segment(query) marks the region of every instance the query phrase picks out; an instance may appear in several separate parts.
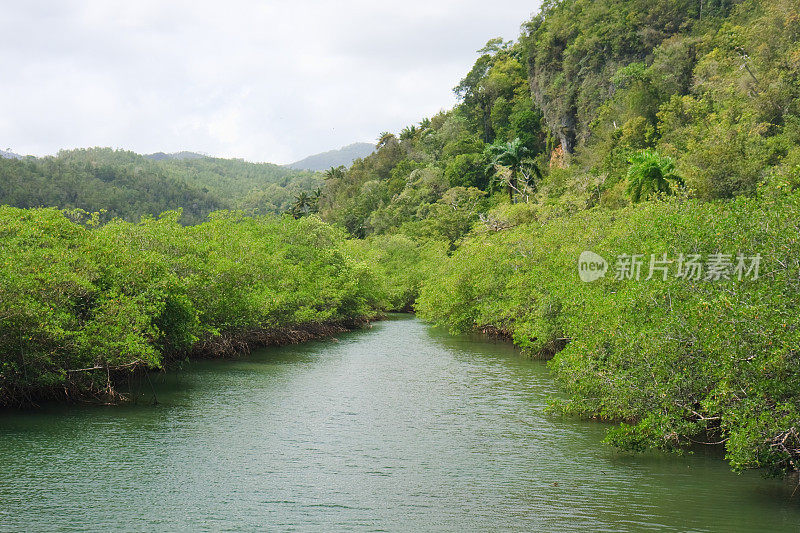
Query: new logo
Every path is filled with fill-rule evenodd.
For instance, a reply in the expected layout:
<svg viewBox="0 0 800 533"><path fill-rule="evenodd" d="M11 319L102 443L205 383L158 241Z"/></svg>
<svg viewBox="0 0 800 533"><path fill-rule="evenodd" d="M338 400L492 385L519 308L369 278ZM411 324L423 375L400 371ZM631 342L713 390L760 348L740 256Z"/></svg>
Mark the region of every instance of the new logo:
<svg viewBox="0 0 800 533"><path fill-rule="evenodd" d="M578 271L580 279L584 282L591 282L605 276L605 275L608 270L608 263L602 256L590 251L583 251L579 257L578 264Z"/></svg>

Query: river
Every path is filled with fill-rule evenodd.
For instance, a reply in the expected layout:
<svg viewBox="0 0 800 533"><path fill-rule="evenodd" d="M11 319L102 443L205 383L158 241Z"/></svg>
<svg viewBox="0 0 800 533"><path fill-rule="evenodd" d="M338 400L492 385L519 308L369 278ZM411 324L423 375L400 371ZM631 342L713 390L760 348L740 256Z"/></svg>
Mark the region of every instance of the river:
<svg viewBox="0 0 800 533"><path fill-rule="evenodd" d="M261 350L240 360L193 362L179 372L160 373L142 385L142 398L135 406L47 406L33 412L0 413L0 531L146 530L393 531L798 531L800 527L800 490L793 498L789 481L765 480L755 473L732 474L717 451L682 456L625 454L602 444L603 424L551 417L543 412L548 396L558 392L543 363L525 359L507 344L466 336L453 337L410 317L399 316L334 340Z"/></svg>

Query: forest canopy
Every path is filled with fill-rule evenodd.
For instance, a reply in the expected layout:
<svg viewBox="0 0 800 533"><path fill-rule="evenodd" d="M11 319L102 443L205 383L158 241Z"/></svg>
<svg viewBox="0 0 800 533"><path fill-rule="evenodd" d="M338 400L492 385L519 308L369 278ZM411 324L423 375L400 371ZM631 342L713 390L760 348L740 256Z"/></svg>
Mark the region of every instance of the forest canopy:
<svg viewBox="0 0 800 533"><path fill-rule="evenodd" d="M226 208L234 208L262 214L286 212L298 193L315 189L322 181L312 172L292 170L266 163L256 164L240 160L203 157L180 159L153 159L129 151L106 148L61 150L56 157L9 159L0 158L0 204L16 207L54 207L103 213L103 221L116 217L137 222L142 215L156 216L164 211L182 209L183 223L194 224L202 222L213 211Z"/></svg>

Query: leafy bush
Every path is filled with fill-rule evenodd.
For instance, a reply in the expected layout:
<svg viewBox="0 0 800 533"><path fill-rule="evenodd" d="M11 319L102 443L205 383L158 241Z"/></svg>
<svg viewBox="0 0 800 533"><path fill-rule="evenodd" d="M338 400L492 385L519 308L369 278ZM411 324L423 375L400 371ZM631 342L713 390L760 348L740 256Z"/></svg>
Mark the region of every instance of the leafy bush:
<svg viewBox="0 0 800 533"><path fill-rule="evenodd" d="M626 191L630 196L633 202L638 202L658 193L671 194L674 186L669 183L682 184L683 180L676 174L674 161L670 158L661 155L656 151L648 149L637 153L631 157L627 175L628 183Z"/></svg>
<svg viewBox="0 0 800 533"><path fill-rule="evenodd" d="M208 222L187 228L179 223L180 212L166 213L158 218L145 218L138 224L117 220L95 229L80 226L55 209L21 209L2 207L0 215L0 403L26 402L29 397L111 389L111 373L163 367L168 360L188 354L199 341L212 342L221 335L236 335L333 321L354 320L375 315L385 299L383 280L367 264L346 253L343 234L312 216L299 220L264 217L254 218L231 212L215 212Z"/></svg>
<svg viewBox="0 0 800 533"><path fill-rule="evenodd" d="M800 460L800 350L800 317L798 306L800 242L796 237L800 211L800 195L754 199L741 198L727 204L675 200L637 204L617 211L596 209L554 219L543 226L535 223L504 231L475 234L426 281L416 307L422 316L457 331L480 329L507 332L517 344L530 353L553 358L549 366L570 397L556 405L561 411L625 423L609 433L609 441L627 448L677 449L699 442L725 443L728 459L734 468L764 468L775 474L796 470ZM663 281L660 272L646 282L649 254L677 259L681 253L708 255L720 252L728 254L763 255L760 279L752 280L691 281L670 276ZM595 283L583 283L577 275L577 258L588 249L610 260L612 272ZM613 259L622 254L644 254L642 281L613 279Z"/></svg>
<svg viewBox="0 0 800 533"><path fill-rule="evenodd" d="M362 258L367 264L370 270L377 273L381 287L380 292L384 299L382 306L388 310L397 311L410 311L420 291L423 280L429 276L435 265L444 260L448 243L433 240L423 241L400 234L375 236L362 240L347 241L346 248L351 256Z"/></svg>

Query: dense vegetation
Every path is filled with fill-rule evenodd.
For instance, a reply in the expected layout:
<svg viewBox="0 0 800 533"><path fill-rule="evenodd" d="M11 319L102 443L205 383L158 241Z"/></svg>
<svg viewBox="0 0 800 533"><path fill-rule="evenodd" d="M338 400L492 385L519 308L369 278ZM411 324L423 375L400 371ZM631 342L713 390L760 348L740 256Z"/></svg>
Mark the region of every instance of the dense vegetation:
<svg viewBox="0 0 800 533"><path fill-rule="evenodd" d="M299 194L316 190L323 182L314 172L290 169L269 163L250 163L242 160L206 157L189 159L174 159L162 161L160 166L170 175L185 182L195 189L206 191L229 202L235 209L258 214L280 214L290 209Z"/></svg>
<svg viewBox="0 0 800 533"><path fill-rule="evenodd" d="M194 227L180 227L174 214L135 223L138 215L162 208L125 212L127 204L79 203L92 186L57 201L0 201L22 206L45 204L108 211L127 220L91 227L98 219L50 210L3 209L0 389L7 399L33 389L106 383L108 368L155 367L205 343L251 331L364 317L386 309L416 309L423 317L457 331L482 330L505 334L530 354L545 357L569 396L553 409L622 423L609 432L609 441L629 449L680 449L699 442L724 444L733 468L761 468L778 475L800 467L800 357L798 353L798 235L800 213L800 7L797 0L680 0L563 0L545 2L541 12L525 24L519 42L491 39L456 89L459 105L397 133L381 133L373 155L325 172L322 190L312 194L316 178L305 174L298 189L274 168L204 159L145 161L128 152L78 151L43 160L1 162L17 174L44 175L42 165L71 170L46 174L87 176L113 187L117 176L147 176L119 190L150 190L161 180L177 176L187 194L201 195L187 214L195 222L216 206L214 197L247 212L290 211L292 216L278 219L223 212ZM729 261L726 276L677 277L682 255ZM583 250L608 258L612 272L591 284L580 281L577 264ZM614 279L614 260L628 253L645 257L641 279ZM759 276L738 276L739 256L762 256ZM670 259L668 276L645 280L650 256ZM59 183L52 194L75 190ZM121 172L100 173L105 164Z"/></svg>
<svg viewBox="0 0 800 533"><path fill-rule="evenodd" d="M296 171L270 164L255 164L237 160L202 157L179 159L164 158L152 159L129 151L94 148L62 151L55 157L12 159L0 159L0 205L19 207L55 207L103 213L104 221L115 217L137 222L142 215L157 215L167 210L182 209L184 224L200 223L213 211L224 208L233 208L255 213L282 213L289 209L299 193L317 188L322 181L312 173Z"/></svg>
<svg viewBox="0 0 800 533"><path fill-rule="evenodd" d="M22 209L4 207L0 213L0 403L26 402L31 397L52 396L101 390L112 391L112 372L159 368L190 353L224 354L249 341L272 341L271 332L284 335L292 329L371 318L386 306L386 281L364 263L348 254L342 233L314 218L246 217L236 212L216 212L208 222L189 227L178 224L179 211L133 223L117 220L99 227L78 225L56 209Z"/></svg>
<svg viewBox="0 0 800 533"><path fill-rule="evenodd" d="M318 204L323 217L380 248L402 239L448 247L447 260L422 262L422 283L411 278L403 302L414 300L421 316L457 331L480 330L504 333L531 354L551 358L551 368L570 396L554 407L566 413L625 422L609 434L610 442L631 449L679 449L697 442L723 442L734 468L762 467L775 474L796 470L800 464L800 365L797 348L797 232L800 222L796 189L800 186L800 6L796 0L754 1L563 0L544 3L541 13L525 24L519 42L489 41L471 70L455 89L462 102L453 109L379 139L378 150L343 173L330 173ZM760 279L697 280L675 277L679 254L708 256L728 254L735 268L737 255L763 255ZM607 257L612 273L590 285L578 278L577 257L587 249ZM623 254L643 254L642 281L613 279L614 259ZM668 280L645 280L650 254L674 260Z"/></svg>
<svg viewBox="0 0 800 533"><path fill-rule="evenodd" d="M416 306L421 315L461 332L477 327L508 333L528 353L549 357L557 354L549 365L570 396L558 409L595 418L627 421L622 427L609 433L610 442L630 448L674 448L700 442L724 442L733 467L765 467L780 471L796 470L800 456L800 443L795 429L800 418L800 355L797 349L800 331L797 224L800 219L800 195L778 200L738 199L731 204L703 203L696 200L653 202L620 210L593 210L541 224L535 219L508 230L478 232L430 277ZM728 279L708 279L708 268L696 279L677 278L680 254L699 254L705 259L719 252L729 254ZM598 282L584 283L577 275L576 260L584 250L592 250L609 260L610 273ZM615 257L628 253L644 254L640 279L615 279ZM753 261L745 258L743 275L736 274L737 254L753 257L758 251L766 251L758 279L745 275ZM671 262L666 280L659 269L649 281L650 253L661 259L665 253Z"/></svg>
<svg viewBox="0 0 800 533"><path fill-rule="evenodd" d="M106 216L135 220L143 214L156 214L174 208L184 206L184 218L189 223L199 222L209 213L226 205L223 201L207 192L190 188L187 184L169 177L152 163L142 158L142 165L136 165L133 161L115 162L92 157L92 151L61 152L57 157L15 159L0 159L0 204L24 208L46 206L51 206L95 212L105 211ZM130 153L131 157L141 158Z"/></svg>

